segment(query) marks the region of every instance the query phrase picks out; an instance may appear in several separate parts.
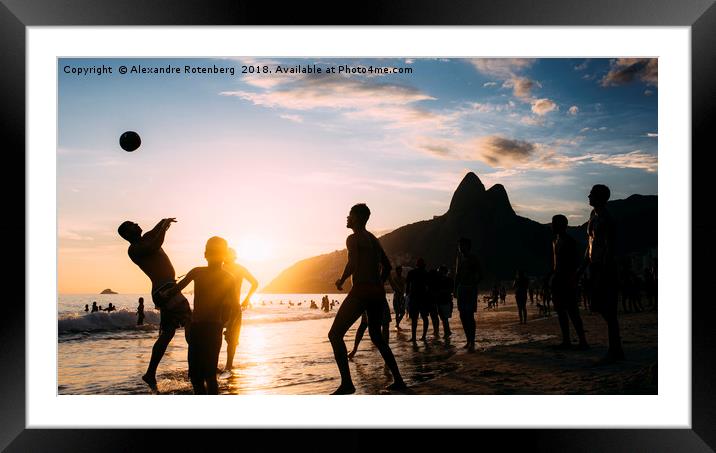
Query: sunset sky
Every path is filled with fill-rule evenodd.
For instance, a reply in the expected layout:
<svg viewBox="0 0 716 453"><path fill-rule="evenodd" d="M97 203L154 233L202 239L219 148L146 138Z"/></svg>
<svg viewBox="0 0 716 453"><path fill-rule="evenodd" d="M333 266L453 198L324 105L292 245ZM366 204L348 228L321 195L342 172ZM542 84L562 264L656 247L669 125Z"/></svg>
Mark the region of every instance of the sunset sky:
<svg viewBox="0 0 716 453"><path fill-rule="evenodd" d="M262 288L282 270L301 259L345 247L345 218L351 205L363 201L373 210L368 229L378 234L446 212L452 193L466 172L474 171L486 186L503 183L518 214L545 223L556 213L566 214L574 226L585 222L589 212L586 195L595 182L610 185L613 200L635 193L657 195L657 60L627 59L214 59L60 59L58 63L58 272L60 293L97 293L107 287L123 293L149 291L149 281L126 256L127 243L115 233L122 220L135 220L147 231L162 217L177 217L164 245L179 275L203 263L203 245L211 235L224 236L237 251L239 261L255 274ZM339 66L391 66L412 69L412 74L318 75L239 74L242 64ZM235 74L118 74L118 66L140 65L147 67L235 67ZM125 130L138 131L143 145L133 153L123 152L117 141ZM64 66L90 67L112 65L114 74L64 74Z"/></svg>

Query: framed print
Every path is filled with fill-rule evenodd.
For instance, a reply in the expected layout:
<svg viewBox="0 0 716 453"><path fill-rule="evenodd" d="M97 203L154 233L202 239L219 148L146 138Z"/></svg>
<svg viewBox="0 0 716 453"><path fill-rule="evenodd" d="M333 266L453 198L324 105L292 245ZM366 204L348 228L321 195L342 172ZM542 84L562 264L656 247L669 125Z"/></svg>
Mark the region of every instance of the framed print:
<svg viewBox="0 0 716 453"><path fill-rule="evenodd" d="M427 4L412 4L409 12L377 5L350 18L372 26L244 26L288 23L295 9L274 13L245 3L203 9L177 3L170 19L155 7L125 17L116 4L58 12L41 4L3 7L4 59L8 134L26 155L26 305L9 305L4 321L3 446L19 451L85 443L129 448L137 428L327 428L365 448L372 442L372 431L344 431L340 428L487 428L484 434L499 440L501 428L521 428L512 444L631 449L708 451L714 445L710 308L694 290L709 279L695 258L708 256L713 225L698 207L706 194L696 148L707 134L713 102L713 4L693 2L676 9L664 3L651 6L647 16L636 3L585 8L551 5L534 20L528 9L466 6L434 12ZM179 447L198 432L179 430L172 440Z"/></svg>

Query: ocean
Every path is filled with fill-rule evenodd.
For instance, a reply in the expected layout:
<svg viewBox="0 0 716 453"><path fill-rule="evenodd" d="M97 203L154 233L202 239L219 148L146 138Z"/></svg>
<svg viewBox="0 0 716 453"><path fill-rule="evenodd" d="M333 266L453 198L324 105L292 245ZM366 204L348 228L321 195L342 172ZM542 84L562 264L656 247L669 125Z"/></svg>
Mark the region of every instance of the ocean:
<svg viewBox="0 0 716 453"><path fill-rule="evenodd" d="M220 380L220 393L225 394L329 394L339 385L339 376L327 334L339 305L329 312L308 308L312 299L320 307L323 294L255 294L252 298L253 306L244 312L240 340L234 362L236 369L230 378ZM120 294L114 295L62 294L58 302L58 394L148 394L148 387L139 379L146 369L154 342L158 335L159 313L154 310L149 294ZM401 321L401 331L396 331L393 321L390 330L390 344L407 385L425 381L459 369L458 361L448 360L452 355L465 353L461 346L466 343L456 310L451 319L452 338L450 342L433 338L430 326L427 342L419 342L415 348L410 341L410 319ZM392 379L366 333L350 366L357 394L379 394ZM187 372L187 344L181 328L170 344L157 372L158 387L162 394L191 394ZM544 339L527 333L517 334L506 329L481 329L478 317L477 341L478 349ZM85 303L91 307L93 301L105 308L111 302L118 310L113 312L84 313ZM138 297L145 299L145 317L143 326L136 326ZM349 351L353 345L358 320L344 338ZM224 367L226 346L224 342L219 360L219 368ZM343 301L345 294L327 294L330 300ZM418 327L418 337L422 328L422 320ZM392 294L387 297L392 308ZM192 296L186 295L191 305Z"/></svg>

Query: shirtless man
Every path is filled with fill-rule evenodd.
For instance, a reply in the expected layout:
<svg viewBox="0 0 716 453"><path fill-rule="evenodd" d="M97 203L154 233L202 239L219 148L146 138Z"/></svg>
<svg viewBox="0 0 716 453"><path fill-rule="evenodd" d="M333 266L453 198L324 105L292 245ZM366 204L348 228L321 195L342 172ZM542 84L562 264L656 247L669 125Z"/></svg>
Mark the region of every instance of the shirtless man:
<svg viewBox="0 0 716 453"><path fill-rule="evenodd" d="M233 307L230 319L228 323L224 334L227 345L226 363L220 378L226 378L230 377L233 366L233 360L239 341L239 337L242 320L242 311L248 307L251 297L258 288L258 281L246 268L236 262L236 251L232 248L228 248L227 258L223 265L223 269L228 272L234 277L237 300L237 303L240 300L242 283L244 279L248 280L251 286L249 291L241 304Z"/></svg>
<svg viewBox="0 0 716 453"><path fill-rule="evenodd" d="M617 316L618 293L615 248L616 230L614 221L606 206L610 196L610 189L604 185L598 184L593 186L588 196L589 204L593 207L587 227L588 241L584 266L589 270L591 289L591 300L592 310L601 314L607 324L609 345L607 354L599 363L610 363L624 359Z"/></svg>
<svg viewBox="0 0 716 453"><path fill-rule="evenodd" d="M188 302L184 296L179 292L167 299L160 296L160 291L168 289L175 285L175 271L168 257L162 248L166 231L176 219L172 218L161 219L153 229L143 234L139 225L130 221L123 222L118 229L119 235L130 243L128 254L130 258L149 278L152 284L152 298L155 305L160 311L160 325L159 336L152 349L152 353L146 373L142 376L142 380L147 383L153 391L157 391L156 372L157 368L177 328L185 326L185 335L191 319L191 310Z"/></svg>
<svg viewBox="0 0 716 453"><path fill-rule="evenodd" d="M341 291L345 281L352 276L352 288L344 301L340 306L328 335L341 376L341 383L334 395L355 393L355 388L351 378L346 346L343 339L350 326L367 310L369 335L393 375L394 382L386 388L390 390L402 390L407 388L401 376L393 354L381 333L381 325L387 302L383 285L390 273L391 265L377 238L366 230L366 224L370 215L370 209L364 204L358 204L352 207L347 218L346 227L352 229L353 233L347 239L348 261L342 276L335 282L337 290Z"/></svg>

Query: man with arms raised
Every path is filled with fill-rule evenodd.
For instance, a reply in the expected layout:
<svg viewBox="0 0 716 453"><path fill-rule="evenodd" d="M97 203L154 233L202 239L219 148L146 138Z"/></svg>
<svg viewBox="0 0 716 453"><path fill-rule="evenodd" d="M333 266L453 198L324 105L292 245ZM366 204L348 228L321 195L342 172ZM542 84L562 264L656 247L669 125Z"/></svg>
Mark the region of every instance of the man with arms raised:
<svg viewBox="0 0 716 453"><path fill-rule="evenodd" d="M168 257L162 248L166 231L176 219L172 218L161 219L153 229L144 234L138 224L130 221L123 222L118 229L119 235L130 243L128 254L130 258L149 278L152 284L152 298L155 305L160 311L160 327L159 336L152 349L152 353L146 373L141 377L153 391L157 391L156 371L169 343L174 336L177 328L184 326L188 330L191 317L191 310L188 302L184 296L179 292L168 298L164 298L160 295L161 291L168 289L175 285L175 271Z"/></svg>

